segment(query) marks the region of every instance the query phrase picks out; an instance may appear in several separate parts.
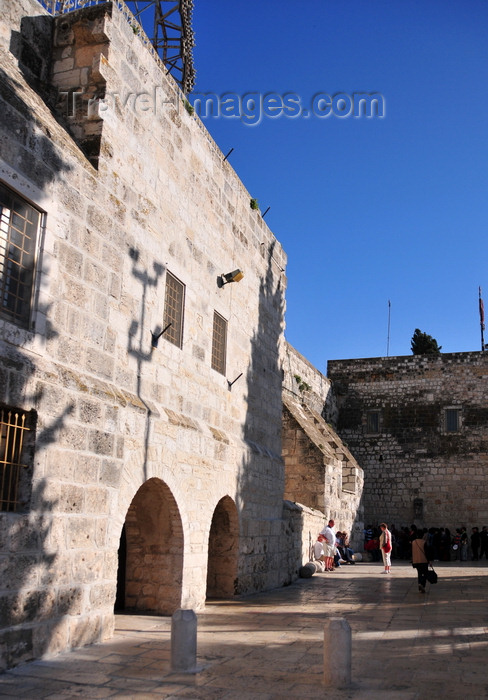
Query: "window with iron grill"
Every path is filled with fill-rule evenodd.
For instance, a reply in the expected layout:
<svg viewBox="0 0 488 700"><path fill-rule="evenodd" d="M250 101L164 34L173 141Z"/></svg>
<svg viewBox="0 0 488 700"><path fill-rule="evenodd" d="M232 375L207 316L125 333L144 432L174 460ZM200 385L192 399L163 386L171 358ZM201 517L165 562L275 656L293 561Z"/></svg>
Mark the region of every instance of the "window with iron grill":
<svg viewBox="0 0 488 700"><path fill-rule="evenodd" d="M29 326L32 301L36 250L41 214L21 198L6 187L0 183L0 315L25 327Z"/></svg>
<svg viewBox="0 0 488 700"><path fill-rule="evenodd" d="M7 406L0 406L0 510L14 512L22 510L28 503L30 484L30 473L29 454L32 453L34 428L35 428L35 411L27 412Z"/></svg>
<svg viewBox="0 0 488 700"><path fill-rule="evenodd" d="M380 411L369 411L367 414L366 432L370 434L375 434L379 433L380 429Z"/></svg>
<svg viewBox="0 0 488 700"><path fill-rule="evenodd" d="M211 365L213 369L222 374L225 374L226 368L226 348L227 326L227 321L215 311L214 313L212 347L212 352Z"/></svg>
<svg viewBox="0 0 488 700"><path fill-rule="evenodd" d="M444 419L445 417L445 432L459 432L461 428L461 409L457 408L449 408L445 410Z"/></svg>
<svg viewBox="0 0 488 700"><path fill-rule="evenodd" d="M163 337L172 343L181 348L183 339L183 320L185 289L185 285L175 278L169 271L166 275L164 322L163 327L170 325Z"/></svg>

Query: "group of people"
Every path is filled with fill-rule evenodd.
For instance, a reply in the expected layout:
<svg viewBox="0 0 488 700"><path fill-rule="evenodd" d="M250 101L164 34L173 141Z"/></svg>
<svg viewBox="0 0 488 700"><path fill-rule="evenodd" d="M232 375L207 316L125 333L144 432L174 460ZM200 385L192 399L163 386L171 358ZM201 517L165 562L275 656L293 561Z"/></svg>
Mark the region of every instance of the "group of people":
<svg viewBox="0 0 488 700"><path fill-rule="evenodd" d="M471 534L468 536L467 527L463 526L456 529L453 535L447 527L434 527L427 530L427 544L431 548L433 560L440 561L465 561L469 559L476 561L482 559L483 555L488 559L488 526L483 526L481 530L475 526L471 528ZM418 530L417 526L413 524L411 526L398 529L392 526L391 533L392 556L396 559L412 560L412 543L417 538ZM375 528L368 526L364 531L364 549L371 554L373 561L380 561L382 557L381 542L382 527ZM421 528L422 537L425 532Z"/></svg>
<svg viewBox="0 0 488 700"><path fill-rule="evenodd" d="M409 558L417 572L419 593L425 593L426 582L430 577L429 567L433 561L451 561L451 556L462 561L467 561L469 548L472 561L478 561L484 556L488 560L488 526L483 526L481 530L474 526L469 537L465 526L457 528L453 537L448 528L418 528L415 524L397 531L393 525L390 532L386 523L381 523L377 530L368 525L364 532L365 537L364 550L373 553L373 562L382 559L384 567L382 574L390 574L392 554L401 559ZM314 559L324 563L325 571L331 572L343 563L354 564L354 553L350 547L347 533L334 531L335 520L330 519L327 525L319 534L314 547Z"/></svg>
<svg viewBox="0 0 488 700"><path fill-rule="evenodd" d="M429 566L434 558L433 547L428 543L429 531L426 529L418 529L415 527L410 534L410 546L412 566L417 570L418 587L420 593L425 593L425 588L428 576ZM380 534L378 540L384 566L383 574L389 574L391 570L391 555L393 547L393 536L386 523L380 523Z"/></svg>
<svg viewBox="0 0 488 700"><path fill-rule="evenodd" d="M418 587L420 593L425 593L425 588L429 575L429 565L433 568L432 562L440 559L442 539L447 534L449 545L453 552L458 554L460 560L465 561L468 557L468 537L466 527L456 528L456 534L451 538L448 528L418 528L412 524L409 533L409 552L412 565L417 571ZM484 553L488 559L488 529L485 525L480 533L478 527L473 527L470 540L472 560L478 561ZM389 573L391 565L391 554L393 546L393 534L388 529L386 523L381 523L380 528L381 533L378 541L384 564L384 573ZM437 579L434 571L435 581Z"/></svg>
<svg viewBox="0 0 488 700"><path fill-rule="evenodd" d="M330 519L327 525L319 534L317 540L314 545L314 560L324 562L325 571L332 572L343 564L355 564L353 551L349 545L349 535L345 532L335 532L334 528L335 524L334 520Z"/></svg>

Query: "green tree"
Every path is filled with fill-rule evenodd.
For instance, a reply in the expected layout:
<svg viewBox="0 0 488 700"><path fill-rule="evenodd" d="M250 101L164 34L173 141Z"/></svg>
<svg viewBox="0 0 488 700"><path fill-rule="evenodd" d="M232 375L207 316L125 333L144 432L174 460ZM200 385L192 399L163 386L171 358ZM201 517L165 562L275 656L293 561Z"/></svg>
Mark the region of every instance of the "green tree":
<svg viewBox="0 0 488 700"><path fill-rule="evenodd" d="M421 355L426 354L435 355L439 355L442 348L433 337L415 328L415 330L411 340L411 350L414 355Z"/></svg>

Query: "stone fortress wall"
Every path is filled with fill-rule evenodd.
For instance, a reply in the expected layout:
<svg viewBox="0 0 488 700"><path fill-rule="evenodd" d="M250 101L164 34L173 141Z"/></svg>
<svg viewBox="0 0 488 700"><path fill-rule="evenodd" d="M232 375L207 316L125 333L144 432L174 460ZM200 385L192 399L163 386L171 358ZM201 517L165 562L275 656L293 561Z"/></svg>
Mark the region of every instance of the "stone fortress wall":
<svg viewBox="0 0 488 700"><path fill-rule="evenodd" d="M203 610L207 599L239 595L286 585L295 579L327 517L336 516L343 528L353 525L362 486L362 471L321 416L330 383L283 340L287 256L257 210L250 208L250 195L198 118L186 110L184 97L162 64L147 47L124 3L98 5L52 18L36 0L0 1L0 165L2 293L0 312L0 444L10 449L5 472L19 488L0 492L0 634L1 668L105 639L113 633L114 608L170 614L179 607ZM305 470L289 450L283 459L282 446L292 432L299 439ZM244 278L229 283L223 275L241 269ZM312 388L297 393L296 373ZM282 431L284 403L293 426ZM312 488L303 489L304 475L314 472ZM29 255L20 256L19 239Z"/></svg>
<svg viewBox="0 0 488 700"><path fill-rule="evenodd" d="M27 315L14 319L3 299L0 311L0 422L3 445L14 415L25 412L28 428L14 507L3 498L0 510L0 643L2 667L108 638L113 632L114 608L170 614L179 606L202 610L208 598L227 597L287 585L295 578L325 520L333 516L339 529L350 530L353 547L361 548L363 521L454 526L486 524L486 393L487 361L484 353L329 362L326 378L283 339L287 256L257 210L250 208L250 195L197 117L186 111L184 97L159 61L147 50L123 3L101 5L52 19L36 0L0 1L0 195L2 199L1 244L10 225L28 209L41 218L31 262L25 264L18 283L33 294L21 299ZM223 284L222 275L240 268L245 274L240 281ZM164 322L168 308L177 314L169 331ZM16 294L3 288L9 305Z"/></svg>
<svg viewBox="0 0 488 700"><path fill-rule="evenodd" d="M300 515L283 500L284 470L281 454L281 365L286 255L260 215L250 208L250 195L198 119L188 113L176 84L145 47L123 11L109 4L51 18L35 0L2 3L0 109L2 113L0 180L3 198L11 196L41 212L32 305L26 324L0 313L0 401L8 410L33 411L37 418L34 458L21 474L29 476L15 513L7 508L0 513L1 611L0 645L3 666L104 639L112 634L115 606L169 613L181 606L202 610L207 597L230 596L284 585L294 579L304 556ZM168 306L180 304L170 281L184 300L181 344L161 335L153 348ZM225 326L225 368L212 369L216 313ZM222 286L221 275L241 268L245 278ZM102 109L93 100L104 94L107 99Z"/></svg>
<svg viewBox="0 0 488 700"><path fill-rule="evenodd" d="M283 340L286 254L259 214L250 208L250 195L197 117L186 110L184 97L161 63L141 40L141 34L123 3L100 5L52 18L36 0L0 1L0 168L2 292L0 315L0 444L10 450L4 471L19 487L8 491L3 481L0 502L0 634L1 668L108 638L113 632L114 608L169 614L179 607L202 610L208 598L227 597L287 585L296 577L327 517L338 517L343 528L353 524L362 485L362 472L320 414L330 383ZM283 399L296 424L290 429L299 438L306 469L282 455ZM301 487L305 471L315 470L312 491ZM223 275L240 268L245 276L229 284ZM296 372L312 387L297 394ZM19 256L19 237L31 257ZM16 283L12 270L21 269Z"/></svg>
<svg viewBox="0 0 488 700"><path fill-rule="evenodd" d="M338 410L337 431L364 470L365 482L363 499L365 523L374 525L383 521L400 526L411 525L455 528L464 525L469 528L488 524L488 405L488 352L469 352L465 353L328 361L328 376L332 383Z"/></svg>

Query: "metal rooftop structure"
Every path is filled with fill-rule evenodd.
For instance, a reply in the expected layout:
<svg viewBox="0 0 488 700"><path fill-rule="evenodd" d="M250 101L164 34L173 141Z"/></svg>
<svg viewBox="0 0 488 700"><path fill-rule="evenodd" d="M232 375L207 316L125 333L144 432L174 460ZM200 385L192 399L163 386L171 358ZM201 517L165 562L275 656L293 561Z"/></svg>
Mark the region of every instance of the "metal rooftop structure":
<svg viewBox="0 0 488 700"><path fill-rule="evenodd" d="M194 36L192 24L193 0L128 0L127 3L135 18L143 28L164 64L179 84L183 92L187 94L193 90L195 79L192 50L194 45Z"/></svg>
<svg viewBox="0 0 488 700"><path fill-rule="evenodd" d="M122 10L127 20L134 28L133 21L136 20L140 27L135 33L139 34L143 42L151 46L180 87L184 94L188 94L193 90L195 79L195 71L193 61L194 36L192 25L193 0L126 0L112 0L112 4ZM84 8L108 4L105 0L37 0L51 15L60 15Z"/></svg>

